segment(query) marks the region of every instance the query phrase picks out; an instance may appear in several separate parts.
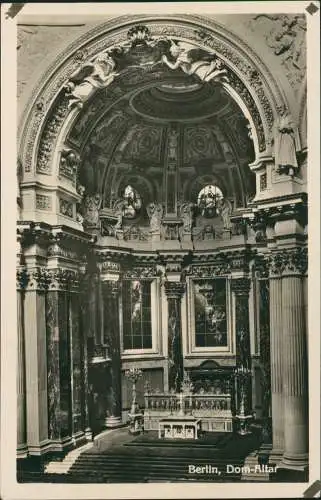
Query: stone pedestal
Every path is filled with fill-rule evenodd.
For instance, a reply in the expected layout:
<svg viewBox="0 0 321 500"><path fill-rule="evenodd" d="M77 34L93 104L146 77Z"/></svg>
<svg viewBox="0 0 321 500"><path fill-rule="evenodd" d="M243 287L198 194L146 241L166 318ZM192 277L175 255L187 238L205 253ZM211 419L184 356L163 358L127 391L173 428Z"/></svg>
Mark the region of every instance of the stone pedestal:
<svg viewBox="0 0 321 500"><path fill-rule="evenodd" d="M280 277L274 276L270 276L270 342L271 364L271 376L272 420L272 450L270 456L270 463L277 463L281 460L284 448L284 427L285 423L284 418L283 398L282 391L283 386L282 381L282 343L283 331L282 308L282 281Z"/></svg>
<svg viewBox="0 0 321 500"><path fill-rule="evenodd" d="M110 428L119 427L122 423L122 418L121 413L122 409L121 398L121 361L120 338L119 311L119 281L108 280L102 282L102 287L104 310L104 338L108 348L110 360L110 375L108 393L108 414L105 421L106 427Z"/></svg>
<svg viewBox="0 0 321 500"><path fill-rule="evenodd" d="M165 281L165 291L168 302L168 375L169 391L173 390L177 393L180 392L183 379L184 371L182 346L181 317L181 297L185 290L185 284L180 282L172 281Z"/></svg>

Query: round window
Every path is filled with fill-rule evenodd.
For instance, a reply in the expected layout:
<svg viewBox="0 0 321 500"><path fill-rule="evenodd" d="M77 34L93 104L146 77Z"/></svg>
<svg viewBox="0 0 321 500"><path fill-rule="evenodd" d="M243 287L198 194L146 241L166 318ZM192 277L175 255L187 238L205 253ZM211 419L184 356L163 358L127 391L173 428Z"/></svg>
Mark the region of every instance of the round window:
<svg viewBox="0 0 321 500"><path fill-rule="evenodd" d="M217 186L213 185L207 185L199 192L197 202L200 213L203 217L212 218L218 215L218 210L219 200L223 199L223 194L221 190Z"/></svg>

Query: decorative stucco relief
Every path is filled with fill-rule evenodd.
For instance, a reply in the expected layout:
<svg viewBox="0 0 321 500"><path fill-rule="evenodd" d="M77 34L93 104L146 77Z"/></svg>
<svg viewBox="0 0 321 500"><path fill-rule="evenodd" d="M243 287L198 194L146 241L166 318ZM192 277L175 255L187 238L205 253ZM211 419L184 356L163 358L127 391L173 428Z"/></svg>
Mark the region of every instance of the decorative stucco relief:
<svg viewBox="0 0 321 500"><path fill-rule="evenodd" d="M274 55L278 58L285 71L285 74L289 82L295 91L298 91L306 73L306 19L304 15L287 15L283 14L273 15L261 14L254 17L249 22L249 29L255 33L263 33L267 46L272 50Z"/></svg>

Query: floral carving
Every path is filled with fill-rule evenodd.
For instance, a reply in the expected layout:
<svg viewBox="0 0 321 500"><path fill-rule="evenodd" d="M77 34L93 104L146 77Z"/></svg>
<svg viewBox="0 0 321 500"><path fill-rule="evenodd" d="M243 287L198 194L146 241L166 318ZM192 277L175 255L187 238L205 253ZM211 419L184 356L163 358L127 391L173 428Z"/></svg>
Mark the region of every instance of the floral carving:
<svg viewBox="0 0 321 500"><path fill-rule="evenodd" d="M306 247L297 247L297 248L281 251L283 252L276 252L269 256L268 262L269 262L270 271L271 275L278 275L280 276L285 273L305 275L308 267L308 255Z"/></svg>
<svg viewBox="0 0 321 500"><path fill-rule="evenodd" d="M44 174L51 174L51 166L50 161L56 139L61 126L67 114L67 100L64 98L59 98L47 122L41 139L38 153L37 166L37 172Z"/></svg>

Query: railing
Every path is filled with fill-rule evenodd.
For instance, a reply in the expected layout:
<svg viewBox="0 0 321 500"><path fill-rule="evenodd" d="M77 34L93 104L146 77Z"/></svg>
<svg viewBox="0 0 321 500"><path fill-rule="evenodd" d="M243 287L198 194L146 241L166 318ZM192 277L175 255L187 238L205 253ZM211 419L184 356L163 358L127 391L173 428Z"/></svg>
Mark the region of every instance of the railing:
<svg viewBox="0 0 321 500"><path fill-rule="evenodd" d="M186 392L178 394L166 393L145 393L144 426L146 430L157 430L159 421L162 418L173 415L178 416L190 415L202 419L202 426L203 430L216 431L224 431L228 432L232 431L231 394L199 393L195 394Z"/></svg>

